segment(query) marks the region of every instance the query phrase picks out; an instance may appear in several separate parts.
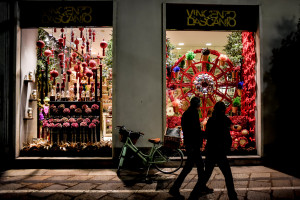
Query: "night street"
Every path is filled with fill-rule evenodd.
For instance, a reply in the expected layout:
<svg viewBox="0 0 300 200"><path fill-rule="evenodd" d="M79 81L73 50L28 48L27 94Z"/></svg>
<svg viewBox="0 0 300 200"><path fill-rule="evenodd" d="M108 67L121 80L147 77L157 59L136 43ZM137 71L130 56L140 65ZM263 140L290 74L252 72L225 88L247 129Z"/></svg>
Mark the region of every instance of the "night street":
<svg viewBox="0 0 300 200"><path fill-rule="evenodd" d="M174 199L168 194L168 190L172 184L179 172L174 175L167 175L159 173L153 169L151 172L151 182L145 182L143 175L144 171L136 172L138 170L128 171L122 171L118 178L115 169L21 169L4 171L1 175L0 190L0 199L72 199L76 200L83 199L148 199ZM237 166L232 168L235 186L239 199L300 199L300 179L264 166ZM216 191L212 194L204 196L198 199L228 199L224 178L219 169L216 167L207 185ZM195 167L189 176L186 179L182 185L181 192L187 199L191 191L197 180Z"/></svg>

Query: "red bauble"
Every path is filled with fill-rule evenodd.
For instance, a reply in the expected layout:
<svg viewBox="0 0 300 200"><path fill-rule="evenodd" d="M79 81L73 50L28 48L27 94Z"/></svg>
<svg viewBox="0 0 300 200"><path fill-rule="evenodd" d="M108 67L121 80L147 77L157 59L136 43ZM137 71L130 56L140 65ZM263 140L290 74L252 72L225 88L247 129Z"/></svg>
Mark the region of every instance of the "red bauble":
<svg viewBox="0 0 300 200"><path fill-rule="evenodd" d="M87 63L85 62L80 63L82 64L83 69L83 73L85 73L87 65Z"/></svg>
<svg viewBox="0 0 300 200"><path fill-rule="evenodd" d="M59 53L58 56L61 61L63 61L64 57L64 53Z"/></svg>
<svg viewBox="0 0 300 200"><path fill-rule="evenodd" d="M82 31L83 33L84 28L80 27L82 28L79 28L80 32L80 38L84 37L83 36Z"/></svg>
<svg viewBox="0 0 300 200"><path fill-rule="evenodd" d="M103 50L103 56L105 56L105 49L108 45L106 41L104 41L104 38L103 40L100 44L100 46Z"/></svg>
<svg viewBox="0 0 300 200"><path fill-rule="evenodd" d="M79 41L76 37L76 40L74 42L76 46L76 51L78 51L78 47Z"/></svg>
<svg viewBox="0 0 300 200"><path fill-rule="evenodd" d="M49 65L49 58L52 54L52 51L48 49L49 50L45 50L44 54L47 58L47 62Z"/></svg>
<svg viewBox="0 0 300 200"><path fill-rule="evenodd" d="M62 48L64 41L64 39L63 38L59 38L58 41L60 45L60 50Z"/></svg>
<svg viewBox="0 0 300 200"><path fill-rule="evenodd" d="M42 47L43 49L45 47L45 43L41 40L39 40L39 42L38 40L36 44L37 46L40 50L40 56L42 56Z"/></svg>
<svg viewBox="0 0 300 200"><path fill-rule="evenodd" d="M92 60L89 61L89 66L93 68L94 67L97 65L96 61Z"/></svg>
<svg viewBox="0 0 300 200"><path fill-rule="evenodd" d="M90 84L90 77L93 76L93 72L91 70L87 69L86 71L86 75L88 78L88 84Z"/></svg>
<svg viewBox="0 0 300 200"><path fill-rule="evenodd" d="M56 83L55 78L60 74L54 69L50 71L50 74L53 79L53 85L55 85L55 81Z"/></svg>
<svg viewBox="0 0 300 200"><path fill-rule="evenodd" d="M39 40L39 42L38 40L36 44L38 48L44 48L45 44L42 40Z"/></svg>
<svg viewBox="0 0 300 200"><path fill-rule="evenodd" d="M77 53L75 52L72 53L73 63L77 62L76 61Z"/></svg>
<svg viewBox="0 0 300 200"><path fill-rule="evenodd" d="M69 83L70 81L70 76L72 73L73 72L69 69L68 71L67 69L68 81Z"/></svg>

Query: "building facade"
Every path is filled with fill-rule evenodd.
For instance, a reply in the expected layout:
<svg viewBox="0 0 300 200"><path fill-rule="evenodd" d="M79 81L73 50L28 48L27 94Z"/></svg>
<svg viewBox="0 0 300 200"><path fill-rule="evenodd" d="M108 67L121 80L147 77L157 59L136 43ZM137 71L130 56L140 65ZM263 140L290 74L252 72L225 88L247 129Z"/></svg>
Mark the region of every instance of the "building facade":
<svg viewBox="0 0 300 200"><path fill-rule="evenodd" d="M287 58L295 61L293 66L283 66L279 71L272 62L274 55L274 49L279 49L283 46L282 40L288 38L289 34L297 31L297 26L300 16L300 2L296 0L258 0L244 1L228 0L224 1L216 0L191 0L187 1L173 0L112 0L113 8L112 26L113 30L113 69L112 73L113 79L113 126L124 125L130 129L140 131L146 134L139 142L139 147L151 147L148 138L162 138L166 128L166 111L165 98L166 85L165 54L167 22L166 7L171 4L219 5L252 6L258 6L258 26L256 32L256 89L257 93L256 104L256 139L257 155L268 160L276 160L277 156L281 156L292 165L294 163L293 156L300 152L297 147L299 139L296 128L297 120L293 116L295 112L299 111L299 108L283 108L290 102L296 102L294 92L291 88L296 88L297 78L297 58ZM18 156L18 135L20 131L20 105L23 101L20 97L20 75L17 70L21 67L20 50L20 19L22 18L18 1L14 2L0 2L0 19L2 26L0 34L0 89L0 145L0 150L2 159L15 160ZM112 135L113 149L117 152L123 144L119 141L118 131L114 130ZM276 80L281 79L283 84L287 84L286 88L278 87ZM113 153L113 157L118 157L118 153ZM283 94L285 100L280 99Z"/></svg>

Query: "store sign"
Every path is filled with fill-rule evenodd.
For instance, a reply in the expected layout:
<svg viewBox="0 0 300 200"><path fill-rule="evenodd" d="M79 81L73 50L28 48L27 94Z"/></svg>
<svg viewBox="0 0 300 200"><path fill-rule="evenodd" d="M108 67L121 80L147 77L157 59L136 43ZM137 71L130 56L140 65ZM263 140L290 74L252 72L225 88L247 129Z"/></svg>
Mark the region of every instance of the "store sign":
<svg viewBox="0 0 300 200"><path fill-rule="evenodd" d="M256 31L258 22L258 6L229 6L225 5L221 6L211 5L206 5L176 4L167 4L167 19L166 21L167 25L167 29L190 30L188 29L209 30L249 30Z"/></svg>
<svg viewBox="0 0 300 200"><path fill-rule="evenodd" d="M113 2L111 1L75 2L67 2L20 2L20 24L21 28L42 27L54 27L77 26L112 26L113 6Z"/></svg>

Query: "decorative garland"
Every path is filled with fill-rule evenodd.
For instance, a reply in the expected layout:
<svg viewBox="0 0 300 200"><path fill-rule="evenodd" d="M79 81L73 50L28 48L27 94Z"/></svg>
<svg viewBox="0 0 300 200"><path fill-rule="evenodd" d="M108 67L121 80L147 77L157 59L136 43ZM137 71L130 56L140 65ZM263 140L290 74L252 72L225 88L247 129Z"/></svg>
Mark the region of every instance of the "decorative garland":
<svg viewBox="0 0 300 200"><path fill-rule="evenodd" d="M241 113L243 116L247 116L249 121L250 135L251 133L254 138L255 128L255 124L256 118L255 120L256 96L256 83L255 79L256 73L255 67L256 63L255 44L255 40L253 36L255 34L252 32L243 32L242 34L243 52L242 54L244 58L242 77L244 81L243 88L243 92L241 98L241 109L242 107Z"/></svg>

